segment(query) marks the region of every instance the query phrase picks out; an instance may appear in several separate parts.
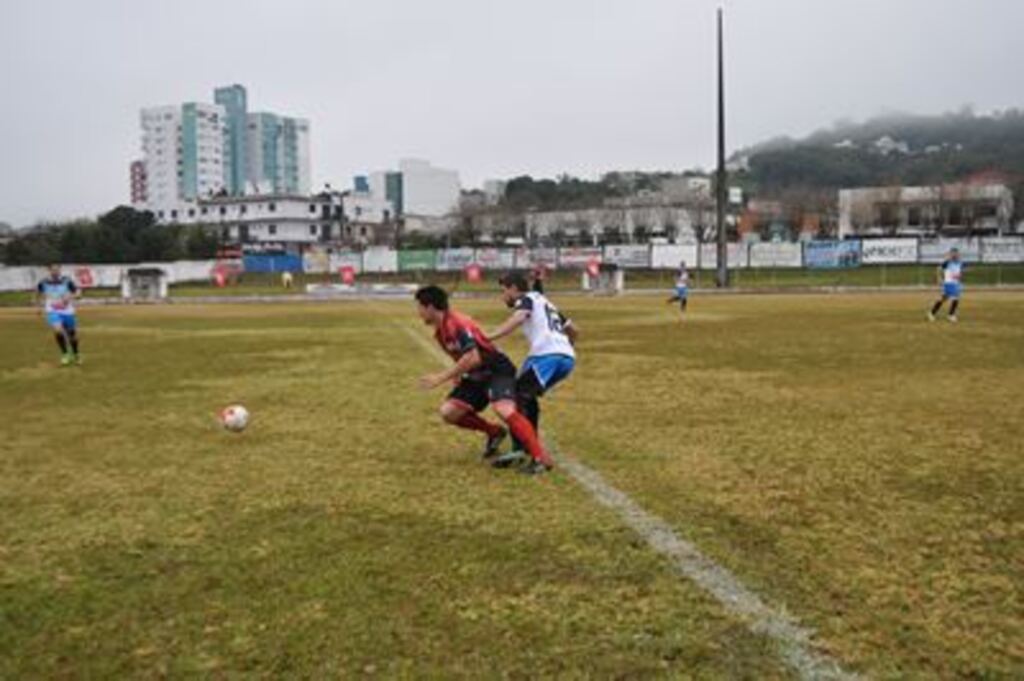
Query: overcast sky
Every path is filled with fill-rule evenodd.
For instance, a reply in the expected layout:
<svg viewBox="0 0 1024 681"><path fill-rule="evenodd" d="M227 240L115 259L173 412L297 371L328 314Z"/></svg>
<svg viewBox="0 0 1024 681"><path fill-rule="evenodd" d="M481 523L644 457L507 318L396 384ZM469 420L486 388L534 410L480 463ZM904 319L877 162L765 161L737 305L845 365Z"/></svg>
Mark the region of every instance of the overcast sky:
<svg viewBox="0 0 1024 681"><path fill-rule="evenodd" d="M611 169L680 169L714 164L714 10L720 3L710 0L287 0L4 0L0 24L0 218L19 226L40 220L94 215L129 199L128 163L141 154L138 111L143 106L211 100L214 86L238 82L248 87L250 107L311 119L314 186L350 187L352 174L395 166L400 157L421 157L460 171L464 186L475 186L485 178L568 173L592 177ZM980 112L1024 104L1024 70L1021 65L1024 2L1019 0L726 0L729 149L782 134L802 135L843 118L861 119L890 109L934 114L971 104Z"/></svg>

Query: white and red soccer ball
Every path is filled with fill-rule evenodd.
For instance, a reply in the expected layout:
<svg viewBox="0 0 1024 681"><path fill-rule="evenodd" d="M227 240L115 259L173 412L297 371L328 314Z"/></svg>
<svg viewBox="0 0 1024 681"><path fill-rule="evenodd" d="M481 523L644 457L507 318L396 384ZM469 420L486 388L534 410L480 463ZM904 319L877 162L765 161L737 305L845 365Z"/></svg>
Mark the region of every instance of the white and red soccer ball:
<svg viewBox="0 0 1024 681"><path fill-rule="evenodd" d="M219 419L223 427L227 430L233 432L242 432L247 426L250 419L250 415L248 411L244 406L235 404L225 407L219 414Z"/></svg>

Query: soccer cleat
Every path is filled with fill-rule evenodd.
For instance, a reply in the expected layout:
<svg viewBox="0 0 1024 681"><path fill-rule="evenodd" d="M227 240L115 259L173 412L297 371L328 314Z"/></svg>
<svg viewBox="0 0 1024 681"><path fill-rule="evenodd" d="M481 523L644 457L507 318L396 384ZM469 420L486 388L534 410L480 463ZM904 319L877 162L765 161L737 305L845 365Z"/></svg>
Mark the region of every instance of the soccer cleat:
<svg viewBox="0 0 1024 681"><path fill-rule="evenodd" d="M520 468L519 467L519 472L524 475L535 476L541 475L552 470L553 466L541 462L537 460L531 460L530 462Z"/></svg>
<svg viewBox="0 0 1024 681"><path fill-rule="evenodd" d="M71 365L72 361L72 356L69 354L63 354L60 362L61 366L67 366Z"/></svg>
<svg viewBox="0 0 1024 681"><path fill-rule="evenodd" d="M928 320L934 322L936 318L933 312L929 311L928 310L927 315Z"/></svg>
<svg viewBox="0 0 1024 681"><path fill-rule="evenodd" d="M950 315L947 320L951 323L957 323L959 318L955 315Z"/></svg>
<svg viewBox="0 0 1024 681"><path fill-rule="evenodd" d="M490 463L494 468L505 469L520 463L529 457L523 450L512 450L512 451L497 457Z"/></svg>
<svg viewBox="0 0 1024 681"><path fill-rule="evenodd" d="M485 448L481 458L488 459L493 457L497 454L502 443L506 438L508 434L508 430L502 426L499 431L492 436L488 436Z"/></svg>
<svg viewBox="0 0 1024 681"><path fill-rule="evenodd" d="M83 360L81 355L76 353L74 357L73 361L75 365L80 366L83 364Z"/></svg>

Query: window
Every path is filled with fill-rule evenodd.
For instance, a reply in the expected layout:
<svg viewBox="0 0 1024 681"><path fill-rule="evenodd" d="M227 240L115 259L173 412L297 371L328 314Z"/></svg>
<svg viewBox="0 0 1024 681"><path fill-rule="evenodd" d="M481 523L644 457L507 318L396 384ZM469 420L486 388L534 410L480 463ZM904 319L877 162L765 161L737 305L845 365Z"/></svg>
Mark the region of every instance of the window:
<svg viewBox="0 0 1024 681"><path fill-rule="evenodd" d="M356 208L355 206L355 215L358 217L362 215L362 207L357 206Z"/></svg>
<svg viewBox="0 0 1024 681"><path fill-rule="evenodd" d="M223 216L226 215L226 208L225 206L221 206L219 209L219 213Z"/></svg>
<svg viewBox="0 0 1024 681"><path fill-rule="evenodd" d="M920 226L922 219L922 213L921 208L917 207L911 207L908 212L908 225L914 227Z"/></svg>
<svg viewBox="0 0 1024 681"><path fill-rule="evenodd" d="M275 224L272 224L268 225L268 234L271 235L276 235L277 233L277 227Z"/></svg>
<svg viewBox="0 0 1024 681"><path fill-rule="evenodd" d="M190 217L194 217L195 215L195 210L191 208L189 209L188 210L188 216Z"/></svg>
<svg viewBox="0 0 1024 681"><path fill-rule="evenodd" d="M276 203L272 202L271 202L267 204L267 208L269 212L275 212L276 210Z"/></svg>
<svg viewBox="0 0 1024 681"><path fill-rule="evenodd" d="M317 233L317 225L313 224L309 226L309 234L314 237Z"/></svg>
<svg viewBox="0 0 1024 681"><path fill-rule="evenodd" d="M178 215L178 211L176 209L172 209L170 215L171 213L171 219L177 219Z"/></svg>
<svg viewBox="0 0 1024 681"><path fill-rule="evenodd" d="M239 208L239 214L243 214L242 215L246 214L247 210L247 206L245 205L240 205Z"/></svg>
<svg viewBox="0 0 1024 681"><path fill-rule="evenodd" d="M366 237L367 235L367 229L365 226L361 226L363 227L360 227L360 236L362 237Z"/></svg>
<svg viewBox="0 0 1024 681"><path fill-rule="evenodd" d="M208 211L207 207L204 206L200 209L201 215L207 215Z"/></svg>
<svg viewBox="0 0 1024 681"><path fill-rule="evenodd" d="M164 211L160 210L161 211L158 211L157 215L159 219L163 219L164 217Z"/></svg>
<svg viewBox="0 0 1024 681"><path fill-rule="evenodd" d="M314 204L310 204L309 207L309 212L311 213L315 213L316 211L316 205Z"/></svg>

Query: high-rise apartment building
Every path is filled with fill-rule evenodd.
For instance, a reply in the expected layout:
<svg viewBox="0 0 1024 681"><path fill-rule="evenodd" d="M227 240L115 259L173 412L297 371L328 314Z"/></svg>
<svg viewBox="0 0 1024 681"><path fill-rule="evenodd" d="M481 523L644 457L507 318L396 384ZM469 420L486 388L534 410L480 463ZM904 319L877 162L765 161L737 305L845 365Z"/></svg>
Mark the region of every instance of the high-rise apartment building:
<svg viewBox="0 0 1024 681"><path fill-rule="evenodd" d="M261 112L248 114L247 137L247 175L250 188L258 193L291 193L308 194L311 188L309 137L309 124L307 120L277 115L272 113Z"/></svg>
<svg viewBox="0 0 1024 681"><path fill-rule="evenodd" d="M224 183L229 195L242 195L245 191L247 179L247 94L245 88L237 84L216 89L214 95L215 102L224 107L226 133L224 155Z"/></svg>

